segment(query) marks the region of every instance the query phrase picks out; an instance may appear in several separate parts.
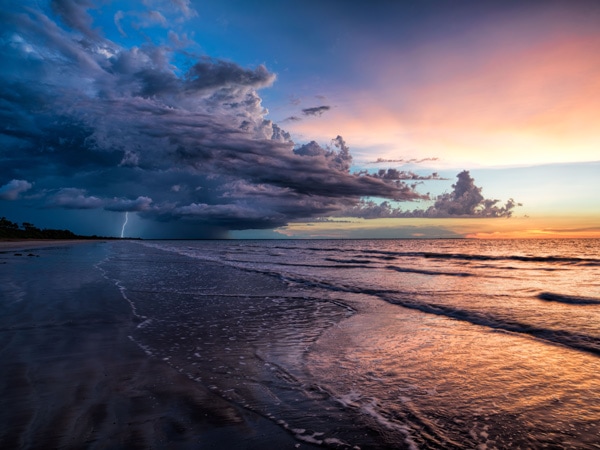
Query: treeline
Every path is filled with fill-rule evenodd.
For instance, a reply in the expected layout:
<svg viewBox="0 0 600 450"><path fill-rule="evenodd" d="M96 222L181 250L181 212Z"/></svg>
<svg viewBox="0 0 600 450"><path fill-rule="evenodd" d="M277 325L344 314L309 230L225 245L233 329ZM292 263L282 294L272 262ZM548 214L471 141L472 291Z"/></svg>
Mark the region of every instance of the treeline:
<svg viewBox="0 0 600 450"><path fill-rule="evenodd" d="M81 236L76 234L69 230L41 229L28 222L24 222L20 225L7 219L3 216L0 220L0 239L89 239L98 238L98 236Z"/></svg>

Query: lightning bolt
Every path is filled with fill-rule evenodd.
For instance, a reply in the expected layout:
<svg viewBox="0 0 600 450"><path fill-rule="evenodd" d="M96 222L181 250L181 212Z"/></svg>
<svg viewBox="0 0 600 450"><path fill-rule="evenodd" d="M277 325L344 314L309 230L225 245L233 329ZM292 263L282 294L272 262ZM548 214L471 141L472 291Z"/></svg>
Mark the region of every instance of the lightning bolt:
<svg viewBox="0 0 600 450"><path fill-rule="evenodd" d="M125 220L122 226L121 235L120 237L123 238L124 236L124 231L128 221L128 213L126 210L125 219Z"/></svg>

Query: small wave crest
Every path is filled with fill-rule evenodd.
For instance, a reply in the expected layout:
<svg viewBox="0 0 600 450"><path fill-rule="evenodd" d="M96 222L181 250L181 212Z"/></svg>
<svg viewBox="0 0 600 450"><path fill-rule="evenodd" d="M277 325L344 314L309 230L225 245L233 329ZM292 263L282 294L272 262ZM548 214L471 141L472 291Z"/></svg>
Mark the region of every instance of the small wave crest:
<svg viewBox="0 0 600 450"><path fill-rule="evenodd" d="M421 269L416 269L389 265L385 267L389 270L398 271L396 272L412 273L428 275L432 275L455 276L464 277L473 276L473 274L468 272L454 272L436 271Z"/></svg>
<svg viewBox="0 0 600 450"><path fill-rule="evenodd" d="M512 255L489 255L475 254L453 253L424 252L421 254L424 258L447 259L485 261L512 261L546 263L568 264L572 264L592 266L600 266L600 259L559 256L534 256Z"/></svg>
<svg viewBox="0 0 600 450"><path fill-rule="evenodd" d="M542 300L563 303L575 305L596 305L600 304L600 299L588 297L575 296L565 295L548 292L541 292L537 297Z"/></svg>

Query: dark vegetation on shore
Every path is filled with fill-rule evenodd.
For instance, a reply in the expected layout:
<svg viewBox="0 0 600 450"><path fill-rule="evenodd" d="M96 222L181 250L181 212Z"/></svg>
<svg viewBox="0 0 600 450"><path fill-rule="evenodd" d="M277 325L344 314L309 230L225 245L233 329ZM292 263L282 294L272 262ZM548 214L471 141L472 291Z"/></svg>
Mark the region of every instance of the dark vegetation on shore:
<svg viewBox="0 0 600 450"><path fill-rule="evenodd" d="M90 236L78 235L69 230L41 229L28 222L23 222L21 226L18 224L9 220L4 217L0 217L0 239L54 239L58 240L79 239L118 239L114 237L107 237L94 235Z"/></svg>

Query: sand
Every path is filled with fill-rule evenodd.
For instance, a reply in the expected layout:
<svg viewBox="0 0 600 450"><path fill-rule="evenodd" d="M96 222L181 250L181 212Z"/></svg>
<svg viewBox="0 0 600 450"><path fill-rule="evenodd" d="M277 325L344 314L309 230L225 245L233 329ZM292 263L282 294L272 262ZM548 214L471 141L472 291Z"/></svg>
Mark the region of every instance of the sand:
<svg viewBox="0 0 600 450"><path fill-rule="evenodd" d="M10 239L6 240L0 240L0 252L5 251L16 250L14 251L40 248L73 245L83 243L89 243L96 240L84 240L80 239L66 240L52 240L48 239L44 240L29 239L23 240L15 240Z"/></svg>
<svg viewBox="0 0 600 450"><path fill-rule="evenodd" d="M119 291L94 265L109 254L111 244L103 242L42 241L30 243L0 243L0 396L0 448L189 448L216 449L311 448L307 444L298 442L284 430L269 420L223 399L202 385L187 378L162 361L150 357L128 338L137 323ZM14 255L20 248L28 251L20 256Z"/></svg>

